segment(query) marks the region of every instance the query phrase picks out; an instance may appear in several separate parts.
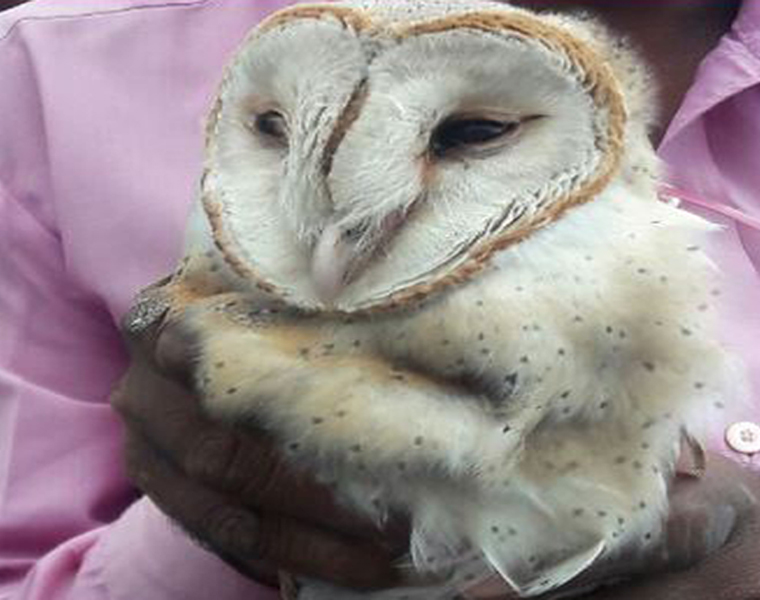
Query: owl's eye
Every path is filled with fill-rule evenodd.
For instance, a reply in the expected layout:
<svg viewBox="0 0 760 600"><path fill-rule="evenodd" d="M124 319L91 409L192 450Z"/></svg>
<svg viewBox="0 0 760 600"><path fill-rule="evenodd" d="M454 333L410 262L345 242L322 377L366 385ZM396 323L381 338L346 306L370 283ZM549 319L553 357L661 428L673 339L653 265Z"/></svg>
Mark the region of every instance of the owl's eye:
<svg viewBox="0 0 760 600"><path fill-rule="evenodd" d="M345 241L350 242L355 242L357 241L368 232L371 224L370 221L362 221L351 227L343 231L342 236Z"/></svg>
<svg viewBox="0 0 760 600"><path fill-rule="evenodd" d="M288 135L287 123L284 116L275 110L271 110L257 115L252 124L255 131L260 134L278 142L286 142Z"/></svg>
<svg viewBox="0 0 760 600"><path fill-rule="evenodd" d="M512 136L520 129L521 121L514 119L501 120L486 118L467 118L457 117L446 120L435 129L430 142L431 151L437 157L442 157L453 151L470 147L482 148Z"/></svg>

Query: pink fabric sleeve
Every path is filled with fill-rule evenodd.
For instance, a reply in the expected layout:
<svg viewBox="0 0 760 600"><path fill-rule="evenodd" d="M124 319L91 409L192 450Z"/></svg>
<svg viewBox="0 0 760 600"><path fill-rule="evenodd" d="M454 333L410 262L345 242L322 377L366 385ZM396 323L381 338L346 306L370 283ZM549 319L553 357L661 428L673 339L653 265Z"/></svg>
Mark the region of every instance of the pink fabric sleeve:
<svg viewBox="0 0 760 600"><path fill-rule="evenodd" d="M10 596L15 600L132 600L136 598L154 600L266 600L279 598L276 592L246 580L213 556L191 542L148 499L142 499L133 504L114 524L91 531L72 539L41 559L21 585L17 596Z"/></svg>
<svg viewBox="0 0 760 600"><path fill-rule="evenodd" d="M0 187L0 600L176 600L237 599L260 600L277 597L275 592L251 582L196 545L164 517L147 499L137 500L121 469L121 427L104 399L125 365L117 331L103 306L67 277L57 234L43 224Z"/></svg>

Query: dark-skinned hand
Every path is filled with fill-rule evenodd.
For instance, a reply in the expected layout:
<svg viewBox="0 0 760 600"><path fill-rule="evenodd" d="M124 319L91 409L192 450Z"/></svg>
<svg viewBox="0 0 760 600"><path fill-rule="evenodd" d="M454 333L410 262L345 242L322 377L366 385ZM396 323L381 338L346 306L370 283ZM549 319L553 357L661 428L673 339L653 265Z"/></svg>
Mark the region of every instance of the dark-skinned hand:
<svg viewBox="0 0 760 600"><path fill-rule="evenodd" d="M193 391L191 344L174 325L158 334L156 326L128 339L133 362L126 375L112 395L112 404L123 419L127 434L127 468L129 476L144 493L200 543L240 571L259 580L276 585L278 571L311 577L358 589L400 586L402 576L394 567L394 559L405 553L408 536L403 525L390 526L383 532L334 503L331 490L285 464L273 440L249 427L242 431L207 419Z"/></svg>
<svg viewBox="0 0 760 600"><path fill-rule="evenodd" d="M161 509L180 524L195 539L244 574L274 585L280 571L315 578L358 589L390 588L405 583L393 562L406 550L407 530L398 523L383 532L336 504L331 490L285 464L272 439L248 426L243 432L207 418L192 390L192 343L174 325L159 333L155 327L129 339L132 361L129 371L112 397L112 404L123 418L127 429L127 468L132 479ZM706 474L702 478L677 477L671 489L671 508L663 542L644 551L631 551L608 563L601 562L567 587L578 590L623 578L626 582L583 596L591 600L673 600L687 597L693 600L741 600L760 597L760 572L755 563L760 553L760 476L724 458L710 455ZM494 585L471 592L470 597L509 600L517 597Z"/></svg>

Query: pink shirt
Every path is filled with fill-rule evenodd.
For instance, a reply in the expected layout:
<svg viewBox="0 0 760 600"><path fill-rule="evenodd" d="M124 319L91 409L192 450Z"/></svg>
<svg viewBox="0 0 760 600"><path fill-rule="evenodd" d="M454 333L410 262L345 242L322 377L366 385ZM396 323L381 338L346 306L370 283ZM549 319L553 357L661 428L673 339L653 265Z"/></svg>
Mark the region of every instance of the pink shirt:
<svg viewBox="0 0 760 600"><path fill-rule="evenodd" d="M120 427L105 398L127 363L115 324L137 290L171 270L180 255L186 218L201 166L201 126L222 67L242 36L267 13L288 1L168 0L41 0L0 14L0 600L208 600L264 600L276 594L242 577L184 537L147 499L139 499L122 472ZM674 182L716 205L737 207L749 217L760 218L760 0L748 0L734 28L706 60L696 82L663 143L662 154L672 167ZM760 353L752 350L760 334L760 227L728 223L713 251L742 293L726 334L750 364L756 391L744 417L760 422ZM726 423L715 423L715 447L731 453L721 444Z"/></svg>

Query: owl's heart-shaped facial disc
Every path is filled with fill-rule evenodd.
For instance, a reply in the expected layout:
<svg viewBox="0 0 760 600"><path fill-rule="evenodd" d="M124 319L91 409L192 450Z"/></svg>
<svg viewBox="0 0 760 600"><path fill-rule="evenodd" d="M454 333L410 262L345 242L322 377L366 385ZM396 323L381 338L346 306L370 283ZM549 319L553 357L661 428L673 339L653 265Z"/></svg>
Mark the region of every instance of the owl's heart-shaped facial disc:
<svg viewBox="0 0 760 600"><path fill-rule="evenodd" d="M357 313L404 307L474 277L493 256L560 218L568 209L592 199L608 183L619 167L626 113L617 79L591 46L527 12L484 4L485 9L401 22L389 7L387 14L336 6L302 6L277 13L251 35L228 70L208 125L207 170L203 186L204 207L216 242L227 262L242 279L300 309Z"/></svg>

